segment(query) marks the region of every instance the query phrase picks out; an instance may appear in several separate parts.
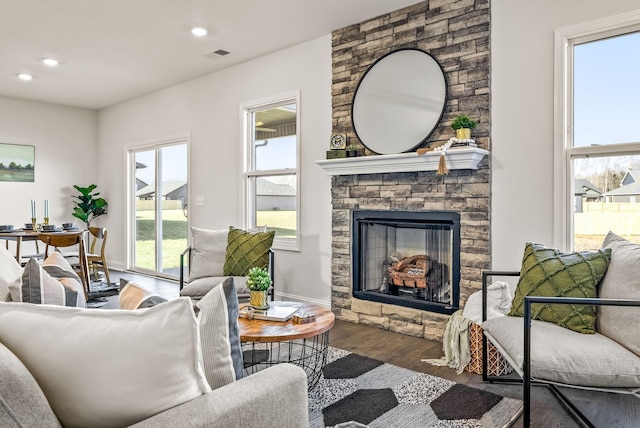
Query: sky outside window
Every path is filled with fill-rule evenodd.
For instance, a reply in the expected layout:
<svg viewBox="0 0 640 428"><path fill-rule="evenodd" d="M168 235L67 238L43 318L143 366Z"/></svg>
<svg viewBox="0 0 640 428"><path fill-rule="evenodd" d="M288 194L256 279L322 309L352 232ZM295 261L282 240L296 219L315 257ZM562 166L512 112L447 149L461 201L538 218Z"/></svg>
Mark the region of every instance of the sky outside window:
<svg viewBox="0 0 640 428"><path fill-rule="evenodd" d="M640 32L628 34L574 46L574 147L635 142L640 142L640 66Z"/></svg>

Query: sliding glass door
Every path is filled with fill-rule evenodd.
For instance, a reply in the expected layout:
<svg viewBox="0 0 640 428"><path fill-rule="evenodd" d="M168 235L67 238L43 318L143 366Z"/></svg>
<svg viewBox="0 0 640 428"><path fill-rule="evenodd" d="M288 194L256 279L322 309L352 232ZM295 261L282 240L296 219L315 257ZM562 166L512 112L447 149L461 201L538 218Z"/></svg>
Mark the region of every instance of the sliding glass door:
<svg viewBox="0 0 640 428"><path fill-rule="evenodd" d="M188 221L188 182L187 143L186 139L130 150L130 167L133 172L130 176L130 217L129 221L130 269L138 272L173 278L179 276L179 255L187 247Z"/></svg>

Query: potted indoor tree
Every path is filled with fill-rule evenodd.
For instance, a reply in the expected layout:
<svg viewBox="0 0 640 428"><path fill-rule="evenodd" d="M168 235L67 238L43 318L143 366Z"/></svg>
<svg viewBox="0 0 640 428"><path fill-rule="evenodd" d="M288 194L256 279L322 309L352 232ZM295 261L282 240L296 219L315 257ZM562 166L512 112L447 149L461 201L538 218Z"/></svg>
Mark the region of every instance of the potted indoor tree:
<svg viewBox="0 0 640 428"><path fill-rule="evenodd" d="M463 140L467 140L471 139L471 130L475 127L477 123L466 115L458 115L454 120L451 125L452 129L456 130L456 138Z"/></svg>
<svg viewBox="0 0 640 428"><path fill-rule="evenodd" d="M98 185L92 184L87 187L81 187L77 185L72 185L81 195L72 195L72 198L77 199L74 202L75 206L72 215L85 223L88 230L89 229L91 221L95 218L107 213L107 208L108 204L106 200L98 196L101 194L98 192L93 193L97 186Z"/></svg>
<svg viewBox="0 0 640 428"><path fill-rule="evenodd" d="M266 269L254 267L248 271L246 285L250 292L250 299L249 303L252 308L261 310L265 310L269 308L268 299L268 288L272 285L272 281Z"/></svg>

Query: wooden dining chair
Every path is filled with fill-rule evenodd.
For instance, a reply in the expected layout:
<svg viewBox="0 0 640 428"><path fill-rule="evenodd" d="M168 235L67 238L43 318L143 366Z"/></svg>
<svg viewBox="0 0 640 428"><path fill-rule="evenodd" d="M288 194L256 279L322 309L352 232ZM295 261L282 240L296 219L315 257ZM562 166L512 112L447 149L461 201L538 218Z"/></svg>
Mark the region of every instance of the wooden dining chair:
<svg viewBox="0 0 640 428"><path fill-rule="evenodd" d="M84 241L86 231L79 231L81 232L45 233L39 233L39 239L46 244L44 255L45 255L45 259L49 254L50 248L61 248L74 246L78 245L79 275L83 285L87 301L90 290L90 283L87 256Z"/></svg>
<svg viewBox="0 0 640 428"><path fill-rule="evenodd" d="M105 252L107 237L107 229L99 227L90 227L89 232L91 235L91 241L89 253L87 254L87 258L89 267L93 272L94 280L98 280L97 270L99 266L103 269L108 285L111 285ZM99 246L99 252L95 248Z"/></svg>

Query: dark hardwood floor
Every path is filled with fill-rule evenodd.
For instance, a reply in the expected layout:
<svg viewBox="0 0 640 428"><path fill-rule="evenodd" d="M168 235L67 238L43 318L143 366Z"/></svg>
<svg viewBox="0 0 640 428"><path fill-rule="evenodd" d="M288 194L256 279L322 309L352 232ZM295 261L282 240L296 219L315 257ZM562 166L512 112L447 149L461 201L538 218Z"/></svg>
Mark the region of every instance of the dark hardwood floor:
<svg viewBox="0 0 640 428"><path fill-rule="evenodd" d="M522 399L522 386L517 384L495 384L484 383L481 376L466 372L457 375L453 369L431 365L420 360L442 357L442 343L404 335L376 328L338 320L330 332L330 345L336 347L416 371L442 377L453 381L513 398ZM568 390L567 393L583 412L589 416L596 427L609 428L627 427L640 428L640 399L634 396L577 390ZM532 391L532 426L543 428L563 427L570 428L579 426L564 409L549 390L543 387L534 387ZM134 273L114 271L110 273L112 281L119 281L120 277L135 281L146 288L170 300L179 296L178 283ZM522 417L512 426L523 427Z"/></svg>

